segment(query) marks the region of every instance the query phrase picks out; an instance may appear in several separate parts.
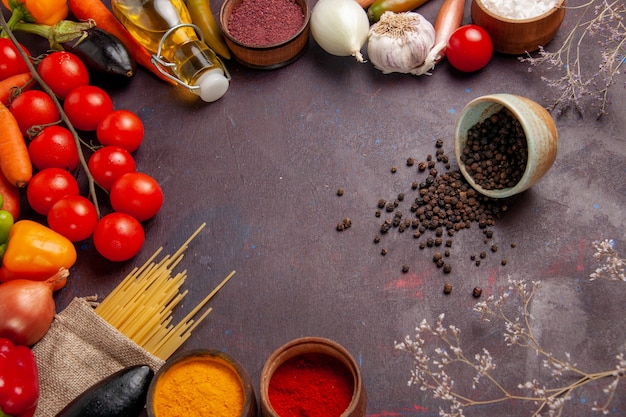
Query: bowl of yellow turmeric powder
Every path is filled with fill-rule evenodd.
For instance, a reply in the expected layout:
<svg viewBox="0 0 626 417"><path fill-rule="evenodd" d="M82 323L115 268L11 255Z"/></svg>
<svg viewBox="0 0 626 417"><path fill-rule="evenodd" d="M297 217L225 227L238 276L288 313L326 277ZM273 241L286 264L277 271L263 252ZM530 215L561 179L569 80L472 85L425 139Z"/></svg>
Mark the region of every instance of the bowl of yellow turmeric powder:
<svg viewBox="0 0 626 417"><path fill-rule="evenodd" d="M249 376L245 369L233 358L221 351L200 349L189 351L175 356L168 360L156 373L149 388L147 400L147 416L152 417L174 417L178 416L193 417L204 415L208 412L213 416L220 417L257 417L257 402L253 387Z"/></svg>

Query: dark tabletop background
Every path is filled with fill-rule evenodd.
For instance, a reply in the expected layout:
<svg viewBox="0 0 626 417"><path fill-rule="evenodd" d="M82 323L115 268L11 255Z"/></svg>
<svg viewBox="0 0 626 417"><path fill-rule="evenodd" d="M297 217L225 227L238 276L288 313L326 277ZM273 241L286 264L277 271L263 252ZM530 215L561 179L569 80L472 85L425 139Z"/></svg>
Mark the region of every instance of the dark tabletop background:
<svg viewBox="0 0 626 417"><path fill-rule="evenodd" d="M489 251L477 226L456 235L451 250L452 273L446 275L432 263L432 249L420 251L410 232L387 235L378 246L372 242L383 219L374 217L378 198L393 199L402 191L411 197L410 183L420 178L415 167L406 167L407 157L422 160L435 152L435 141L442 138L444 151L453 160L453 129L461 109L472 99L490 93L517 93L544 104L549 93L538 71L531 72L514 57L496 54L485 70L472 74L457 73L444 60L430 76L383 75L369 63L359 64L352 58L327 55L312 39L306 52L295 64L273 71L252 70L230 61L231 85L223 99L208 105L179 88L168 86L141 68L128 85L107 85L116 108L135 111L146 124L145 143L135 153L138 169L155 177L164 189L165 203L158 215L144 224L147 238L143 249L131 262L109 263L97 255L90 241L78 244L78 259L66 288L54 295L59 312L75 297L106 296L133 267L141 264L161 245L170 254L204 221L208 226L191 244L180 267L188 269L187 294L177 313L185 314L233 269L238 273L211 302L213 310L182 349L209 348L223 350L239 360L250 374L256 388L265 359L282 344L302 336L323 336L345 345L360 364L369 399L368 416L436 416L441 403L416 387L407 387L413 358L394 348L394 343L411 334L424 318L433 324L440 312L462 331L462 346L470 356L488 348L499 367L496 373L510 389L540 373L541 365L532 351L504 346L502 323L480 321L471 292L476 285L483 288L482 300L507 291L507 278L542 281L543 287L531 305L532 325L544 347L558 356L570 351L573 361L589 373L614 368L616 354L626 351L626 282L589 281L589 275L599 265L593 257L592 241L610 237L623 257L626 252L624 207L626 203L625 91L623 75L611 90L609 113L598 121L592 108L583 117L571 112L555 117L560 139L556 164L538 184L510 204L508 212L493 228L497 254ZM577 391L564 416L592 416L589 405L608 381ZM466 409L467 416L531 415L531 405L509 402L496 406ZM559 46L580 12L569 9L563 26L549 47ZM626 415L626 391L623 380L611 407L612 415ZM433 0L418 10L433 22L441 1ZM470 255L487 249L489 253L478 268L469 260ZM349 216L353 227L337 233L336 224ZM459 384L471 380L472 373L454 375ZM441 293L445 281L455 286L450 296ZM211 4L216 16L222 1ZM468 0L464 22L470 23ZM404 264L411 266L408 273L401 272ZM382 246L390 253L380 256Z"/></svg>

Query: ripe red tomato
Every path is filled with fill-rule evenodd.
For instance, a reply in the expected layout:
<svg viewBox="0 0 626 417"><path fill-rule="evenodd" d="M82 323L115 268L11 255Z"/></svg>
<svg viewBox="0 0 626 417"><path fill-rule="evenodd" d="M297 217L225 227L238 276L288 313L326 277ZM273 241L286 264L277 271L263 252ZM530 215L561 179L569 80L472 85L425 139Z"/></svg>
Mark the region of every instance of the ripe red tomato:
<svg viewBox="0 0 626 417"><path fill-rule="evenodd" d="M102 145L112 145L119 146L131 152L135 151L141 145L144 135L144 125L140 118L133 112L126 110L117 110L106 116L100 123L97 128L96 134L98 139Z"/></svg>
<svg viewBox="0 0 626 417"><path fill-rule="evenodd" d="M89 84L89 73L86 66L79 57L72 53L64 51L55 51L43 58L36 69L38 73L44 81L59 98L64 99L71 90L77 87Z"/></svg>
<svg viewBox="0 0 626 417"><path fill-rule="evenodd" d="M88 163L88 167L95 181L104 189L108 191L116 180L124 174L136 171L136 162L130 153L123 148L116 146L106 146L99 149L90 156Z"/></svg>
<svg viewBox="0 0 626 417"><path fill-rule="evenodd" d="M128 214L115 212L106 215L99 220L93 233L93 240L95 248L102 256L111 261L119 262L127 260L135 256L142 247L145 240L145 233L140 222Z"/></svg>
<svg viewBox="0 0 626 417"><path fill-rule="evenodd" d="M32 209L38 213L46 216L51 206L61 198L67 195L79 195L79 187L76 179L68 171L58 168L47 168L34 175L28 185L26 190L27 200Z"/></svg>
<svg viewBox="0 0 626 417"><path fill-rule="evenodd" d="M129 214L141 222L155 216L163 204L163 193L157 181L152 177L144 173L138 172L131 172L120 176L113 184L110 191L110 200L112 208L116 211Z"/></svg>
<svg viewBox="0 0 626 417"><path fill-rule="evenodd" d="M458 70L464 72L473 72L483 68L487 65L491 58L493 53L493 46L492 41L489 35L482 27L472 24L462 26L454 31L450 37L446 51L446 56L451 65Z"/></svg>
<svg viewBox="0 0 626 417"><path fill-rule="evenodd" d="M21 93L11 102L9 109L17 121L20 129L24 136L28 136L28 129L38 126L56 123L60 120L60 114L51 97L45 92L38 90L29 90Z"/></svg>
<svg viewBox="0 0 626 417"><path fill-rule="evenodd" d="M28 145L28 149L31 161L34 167L38 170L54 167L72 171L79 165L79 157L78 150L71 132L67 129L58 125L46 126Z"/></svg>
<svg viewBox="0 0 626 417"><path fill-rule="evenodd" d="M74 243L86 239L92 235L98 221L97 211L93 203L88 199L80 195L66 195L55 202L50 208L47 214L47 221L48 225L51 229L64 236Z"/></svg>
<svg viewBox="0 0 626 417"><path fill-rule="evenodd" d="M74 88L70 91L65 98L63 106L65 112L73 126L79 130L88 131L95 131L99 123L107 115L113 111L113 105L112 100L106 91L96 86L90 85L85 85Z"/></svg>
<svg viewBox="0 0 626 417"><path fill-rule="evenodd" d="M29 71L28 66L11 40L3 37L4 38L0 38L0 80L3 80L13 75L24 73ZM27 56L31 56L29 52L24 46L20 45L21 49L25 52Z"/></svg>

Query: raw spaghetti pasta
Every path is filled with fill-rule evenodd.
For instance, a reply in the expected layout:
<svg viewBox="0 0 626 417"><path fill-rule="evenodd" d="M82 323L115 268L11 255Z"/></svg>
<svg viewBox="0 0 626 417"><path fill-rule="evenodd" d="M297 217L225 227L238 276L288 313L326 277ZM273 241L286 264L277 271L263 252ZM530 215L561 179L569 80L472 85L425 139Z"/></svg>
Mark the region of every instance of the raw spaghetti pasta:
<svg viewBox="0 0 626 417"><path fill-rule="evenodd" d="M166 255L157 263L153 262L163 248L159 248L141 267L134 268L124 279L95 309L96 313L119 331L147 351L160 358L166 360L188 339L195 328L213 309L207 308L195 321L194 318L208 302L234 275L234 270L190 312L176 325L172 324L172 313L177 304L184 298L188 291L181 288L186 278L186 270L173 275L173 270L183 258L183 253L189 244L206 225L204 222L173 255Z"/></svg>

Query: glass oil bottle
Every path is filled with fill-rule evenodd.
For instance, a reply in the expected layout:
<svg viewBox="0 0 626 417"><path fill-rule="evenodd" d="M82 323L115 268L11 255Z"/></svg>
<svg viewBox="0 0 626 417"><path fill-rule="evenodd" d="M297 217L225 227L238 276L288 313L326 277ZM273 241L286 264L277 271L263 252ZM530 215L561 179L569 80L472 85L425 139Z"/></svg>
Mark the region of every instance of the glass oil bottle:
<svg viewBox="0 0 626 417"><path fill-rule="evenodd" d="M191 22L191 18L183 0L111 0L113 13L138 42L142 45L153 55L152 60L160 72L199 95L204 101L212 102L222 97L229 87L229 75L220 59L198 36L199 31Z"/></svg>

